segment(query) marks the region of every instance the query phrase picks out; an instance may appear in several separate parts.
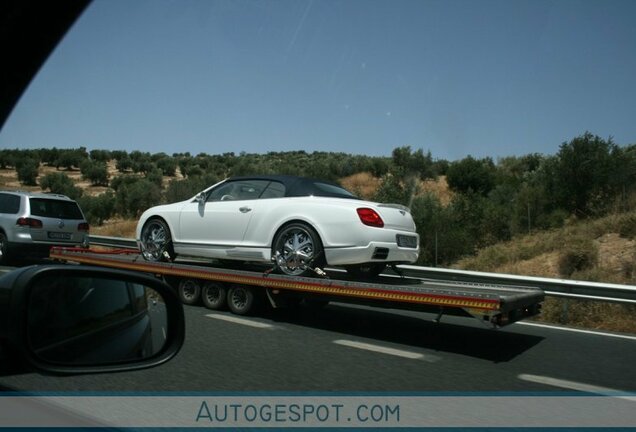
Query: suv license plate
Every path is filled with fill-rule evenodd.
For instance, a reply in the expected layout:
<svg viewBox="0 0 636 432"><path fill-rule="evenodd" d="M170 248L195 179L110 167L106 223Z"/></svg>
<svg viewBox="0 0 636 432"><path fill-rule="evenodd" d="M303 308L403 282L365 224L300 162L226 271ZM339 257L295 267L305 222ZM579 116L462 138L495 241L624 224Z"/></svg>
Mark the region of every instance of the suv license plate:
<svg viewBox="0 0 636 432"><path fill-rule="evenodd" d="M63 232L48 232L48 235L49 239L64 240L70 240L71 238L71 233Z"/></svg>
<svg viewBox="0 0 636 432"><path fill-rule="evenodd" d="M397 242L398 246L408 248L416 248L417 246L417 237L413 236L401 235L399 233L396 237Z"/></svg>

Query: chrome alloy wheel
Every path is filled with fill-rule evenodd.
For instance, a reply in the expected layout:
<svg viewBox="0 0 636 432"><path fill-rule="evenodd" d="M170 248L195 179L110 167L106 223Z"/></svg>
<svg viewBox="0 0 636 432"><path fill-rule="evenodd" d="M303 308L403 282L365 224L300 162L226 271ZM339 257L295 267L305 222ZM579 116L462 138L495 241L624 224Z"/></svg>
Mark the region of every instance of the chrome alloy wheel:
<svg viewBox="0 0 636 432"><path fill-rule="evenodd" d="M141 234L141 251L144 258L148 261L159 261L163 260L163 252L165 251L170 240L170 235L166 226L161 220L150 220L144 227Z"/></svg>
<svg viewBox="0 0 636 432"><path fill-rule="evenodd" d="M298 223L287 226L277 236L273 253L277 264L280 270L285 274L294 276L298 276L307 273L315 258L320 252L321 248L320 241L314 231L306 225Z"/></svg>

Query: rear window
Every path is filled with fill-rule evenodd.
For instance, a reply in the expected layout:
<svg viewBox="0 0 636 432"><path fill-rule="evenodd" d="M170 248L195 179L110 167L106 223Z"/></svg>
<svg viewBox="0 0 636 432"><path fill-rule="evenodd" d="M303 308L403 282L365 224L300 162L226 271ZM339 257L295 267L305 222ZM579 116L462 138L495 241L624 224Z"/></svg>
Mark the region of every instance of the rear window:
<svg viewBox="0 0 636 432"><path fill-rule="evenodd" d="M315 182L311 185L313 186L312 195L317 196L321 196L335 198L342 198L359 199L359 198L344 188L333 184L319 182Z"/></svg>
<svg viewBox="0 0 636 432"><path fill-rule="evenodd" d="M349 191L336 184L310 179L302 179L302 180L294 184L293 189L287 196L311 196L328 197L352 199L360 199Z"/></svg>
<svg viewBox="0 0 636 432"><path fill-rule="evenodd" d="M40 198L30 198L31 215L35 216L65 219L72 219L79 220L84 218L78 206L75 202Z"/></svg>
<svg viewBox="0 0 636 432"><path fill-rule="evenodd" d="M335 197L348 198L357 199L357 197L345 189L336 185L319 182L314 182L315 191L314 195L318 196Z"/></svg>

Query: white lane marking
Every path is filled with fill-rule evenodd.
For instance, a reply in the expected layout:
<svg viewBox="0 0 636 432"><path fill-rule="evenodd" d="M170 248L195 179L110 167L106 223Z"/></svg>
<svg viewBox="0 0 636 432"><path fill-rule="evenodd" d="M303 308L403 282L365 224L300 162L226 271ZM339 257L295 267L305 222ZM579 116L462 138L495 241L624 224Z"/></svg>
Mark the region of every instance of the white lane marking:
<svg viewBox="0 0 636 432"><path fill-rule="evenodd" d="M610 337L632 340L636 340L636 336L622 335L603 332L571 328L534 323L524 322L518 322L514 324L538 327L559 330L579 333Z"/></svg>
<svg viewBox="0 0 636 432"><path fill-rule="evenodd" d="M340 345L374 352L396 356L411 359L421 359L430 362L435 362L439 360L439 357L430 355L426 355L418 353L376 345L366 343L347 340L335 340L334 343Z"/></svg>
<svg viewBox="0 0 636 432"><path fill-rule="evenodd" d="M577 382L550 377L527 374L522 374L517 377L524 381L536 383L572 390L603 395L611 396L636 402L636 396L619 396L622 394L627 393L622 391L614 389Z"/></svg>
<svg viewBox="0 0 636 432"><path fill-rule="evenodd" d="M207 314L204 316L211 318L234 323L263 329L268 328L272 328L275 326L268 324L254 321L229 315L217 314Z"/></svg>

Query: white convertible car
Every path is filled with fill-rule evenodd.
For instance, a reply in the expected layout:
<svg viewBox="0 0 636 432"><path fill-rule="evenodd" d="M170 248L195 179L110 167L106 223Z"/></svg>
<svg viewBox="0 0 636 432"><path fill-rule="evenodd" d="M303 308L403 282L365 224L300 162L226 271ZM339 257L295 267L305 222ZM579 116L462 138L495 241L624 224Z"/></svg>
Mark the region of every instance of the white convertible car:
<svg viewBox="0 0 636 432"><path fill-rule="evenodd" d="M141 215L136 232L136 237L144 259L151 261L172 260L178 255L182 255L249 262L275 263L281 272L290 275L307 275L316 267L321 268L325 265L342 266L358 276L379 274L388 263L411 263L417 260L419 251L419 237L409 209L401 205L376 203L361 200L337 184L301 177L276 175L229 178L212 186L187 201L150 208Z"/></svg>

